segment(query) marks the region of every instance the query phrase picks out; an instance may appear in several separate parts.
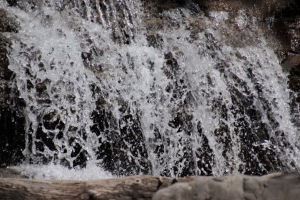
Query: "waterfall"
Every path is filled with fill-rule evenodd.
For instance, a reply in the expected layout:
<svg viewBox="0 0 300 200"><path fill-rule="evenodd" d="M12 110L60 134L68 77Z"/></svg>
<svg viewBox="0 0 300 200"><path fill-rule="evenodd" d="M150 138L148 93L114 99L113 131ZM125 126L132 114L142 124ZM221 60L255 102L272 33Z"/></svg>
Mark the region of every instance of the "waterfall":
<svg viewBox="0 0 300 200"><path fill-rule="evenodd" d="M190 2L183 6L160 10L151 4L147 7L143 0L91 0L31 1L27 0L14 7L7 7L5 1L1 3L8 12L15 15L20 27L18 33L5 33L12 43L9 54L9 69L15 73L12 86L16 88L26 105L24 109L26 140L24 152L25 164L62 166L78 170L95 166L118 176L138 174L148 174L169 176L204 175L224 175L234 173L254 174L259 175L275 171L293 171L299 169L300 158L297 154L299 150L298 127L294 124L290 104L292 92L288 89L287 76L282 70L277 57L260 28L260 22L244 10L240 10L236 15L222 11L204 14L196 4Z"/></svg>

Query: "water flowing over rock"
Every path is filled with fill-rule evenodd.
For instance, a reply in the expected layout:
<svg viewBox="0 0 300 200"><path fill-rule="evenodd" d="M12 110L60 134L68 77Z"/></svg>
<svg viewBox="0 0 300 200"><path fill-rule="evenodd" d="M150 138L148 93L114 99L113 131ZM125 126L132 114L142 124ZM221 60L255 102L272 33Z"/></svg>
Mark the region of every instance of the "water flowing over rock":
<svg viewBox="0 0 300 200"><path fill-rule="evenodd" d="M8 1L1 0L0 57L1 86L0 97L1 143L1 165L6 166L24 162L28 164L54 164L79 169L94 164L118 176L142 174L170 176L205 175L224 175L238 172L243 174L260 175L276 171L299 171L300 158L296 155L299 149L299 83L299 17L297 13L286 15L288 8L298 9L300 5L295 1L273 1L268 11L265 4L257 2L254 7L242 1L233 4L226 0L217 10L218 1L146 1L114 0Z"/></svg>

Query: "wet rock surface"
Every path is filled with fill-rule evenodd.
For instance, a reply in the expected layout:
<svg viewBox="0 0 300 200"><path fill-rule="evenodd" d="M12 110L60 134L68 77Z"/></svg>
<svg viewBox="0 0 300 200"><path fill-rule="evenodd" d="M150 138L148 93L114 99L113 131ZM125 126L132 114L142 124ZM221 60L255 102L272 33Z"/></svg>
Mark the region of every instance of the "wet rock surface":
<svg viewBox="0 0 300 200"><path fill-rule="evenodd" d="M291 110L294 115L293 120L295 124L299 127L300 123L299 122L300 117L299 113L300 97L300 89L299 84L300 76L299 72L300 68L300 16L299 12L300 8L300 2L291 2L288 7L276 13L274 17L272 29L275 35L279 40L281 44L281 48L278 52L280 58L282 58L282 64L283 70L289 74L289 81L288 79L289 88L293 91L291 105Z"/></svg>
<svg viewBox="0 0 300 200"><path fill-rule="evenodd" d="M16 165L20 163L24 158L22 151L25 145L25 131L24 126L25 120L22 111L24 105L21 99L18 99L18 93L17 89L12 81L14 74L8 67L9 65L9 61L7 57L8 50L11 44L10 40L1 33L10 32L18 32L18 25L15 20L15 16L9 15L2 7L0 10L0 166L3 167L10 165Z"/></svg>
<svg viewBox="0 0 300 200"><path fill-rule="evenodd" d="M23 176L22 173L22 171L14 169L6 168L0 168L0 178L28 178L27 176Z"/></svg>

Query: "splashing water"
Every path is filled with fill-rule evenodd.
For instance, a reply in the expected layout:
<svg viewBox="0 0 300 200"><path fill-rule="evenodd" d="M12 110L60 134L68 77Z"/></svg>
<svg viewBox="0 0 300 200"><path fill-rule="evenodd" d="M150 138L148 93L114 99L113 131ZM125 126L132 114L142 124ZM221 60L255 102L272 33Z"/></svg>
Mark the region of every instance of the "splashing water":
<svg viewBox="0 0 300 200"><path fill-rule="evenodd" d="M8 11L16 14L21 27L18 33L6 35L13 43L9 54L10 64L9 68L15 73L15 82L21 97L26 103L24 114L26 118L26 147L23 152L26 158L25 164L46 164L38 170L46 170L44 166L58 166L59 170L66 174L60 165L68 167L72 170L84 168L95 172L95 165L118 175L147 174L171 176L200 175L222 175L230 173L261 174L282 170L298 170L300 161L297 155L299 149L297 127L292 123L289 101L290 92L287 88L287 79L273 50L269 48L255 18L249 16L241 9L233 19L228 12L211 12L207 17L197 9L177 8L152 13L143 7L143 1L83 0L85 1L28 1L18 7L6 7ZM55 178L64 178L59 175L37 175L36 178L50 177ZM100 173L99 177L108 176ZM24 170L31 168L22 166Z"/></svg>

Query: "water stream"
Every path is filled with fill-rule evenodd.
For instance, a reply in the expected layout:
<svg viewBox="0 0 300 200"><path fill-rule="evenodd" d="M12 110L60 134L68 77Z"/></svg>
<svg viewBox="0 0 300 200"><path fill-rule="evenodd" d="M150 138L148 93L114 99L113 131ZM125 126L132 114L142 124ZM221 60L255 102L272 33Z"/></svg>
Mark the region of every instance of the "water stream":
<svg viewBox="0 0 300 200"><path fill-rule="evenodd" d="M211 12L206 16L193 2L184 6L153 13L142 0L93 0L57 1L46 0L42 1L22 1L18 7L8 7L4 1L0 3L7 11L15 14L20 25L20 32L5 34L13 42L9 54L10 68L15 74L14 83L26 105L24 112L26 119L26 146L23 152L26 159L22 169L35 173L43 173L36 178L51 177L50 167L57 167L62 173L58 178L68 173L62 170L61 166L74 170L98 171L104 171L93 177L133 175L134 174L148 174L169 176L204 175L213 175L217 176L235 173L254 174L258 175L283 170L294 171L300 168L298 128L293 122L290 104L291 93L287 85L287 76L282 70L274 50L270 48L259 26L259 21L242 9L233 17L228 12Z"/></svg>

